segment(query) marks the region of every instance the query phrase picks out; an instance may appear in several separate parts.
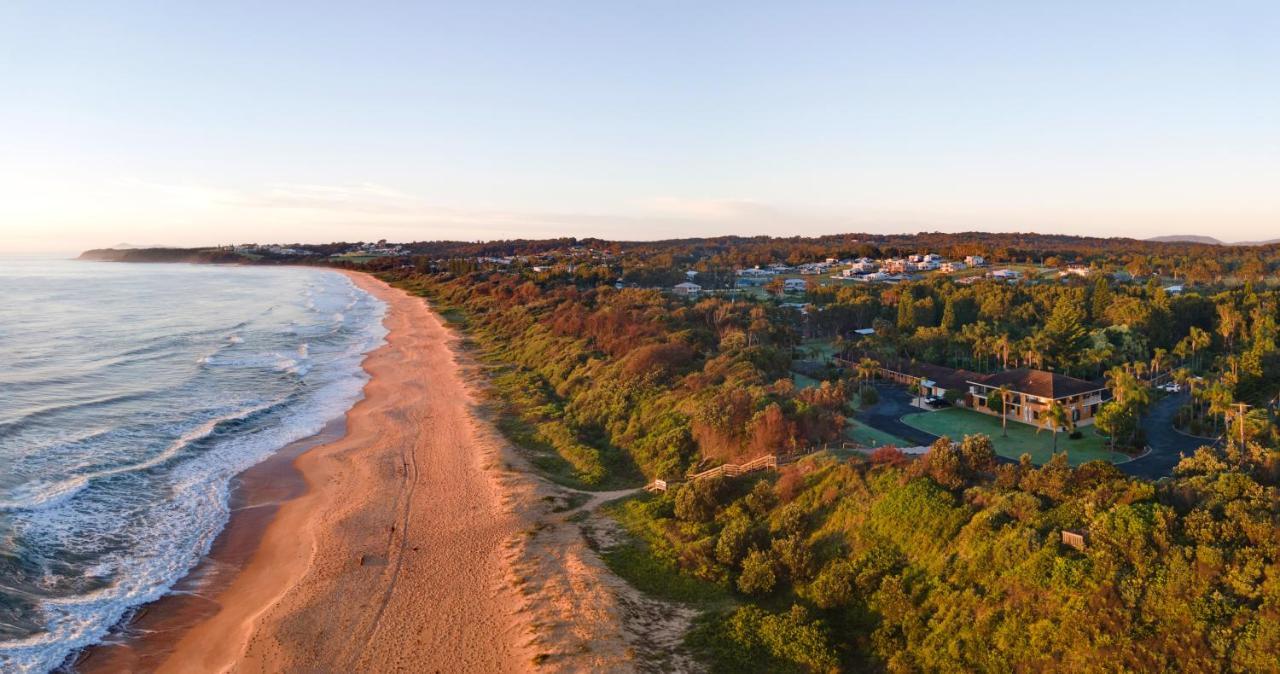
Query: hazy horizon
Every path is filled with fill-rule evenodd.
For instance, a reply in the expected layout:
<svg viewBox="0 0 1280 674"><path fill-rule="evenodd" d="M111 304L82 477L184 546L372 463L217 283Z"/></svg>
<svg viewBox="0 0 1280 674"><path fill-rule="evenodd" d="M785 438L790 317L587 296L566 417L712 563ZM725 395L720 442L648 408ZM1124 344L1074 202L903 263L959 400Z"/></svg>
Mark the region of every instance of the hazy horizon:
<svg viewBox="0 0 1280 674"><path fill-rule="evenodd" d="M1280 216L1280 71L1280 7L1255 1L1199 8L1150 3L1083 3L1055 8L991 3L964 6L722 3L608 7L597 3L425 5L314 5L306 9L233 3L178 8L133 4L60 6L18 2L0 9L0 84L9 92L0 125L0 252L67 252L122 243L185 246L233 243L577 237L636 240L725 235L992 231L1114 236L1204 235L1231 242L1274 238Z"/></svg>

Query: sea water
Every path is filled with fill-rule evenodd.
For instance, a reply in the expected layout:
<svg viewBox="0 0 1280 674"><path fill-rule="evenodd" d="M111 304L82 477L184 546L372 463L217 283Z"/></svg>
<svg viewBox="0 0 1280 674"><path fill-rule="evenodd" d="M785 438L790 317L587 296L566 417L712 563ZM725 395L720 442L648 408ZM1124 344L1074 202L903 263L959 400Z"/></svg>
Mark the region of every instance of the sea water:
<svg viewBox="0 0 1280 674"><path fill-rule="evenodd" d="M134 264L0 257L0 672L43 672L55 668L77 650L98 641L134 607L158 598L198 562L228 520L231 479L290 442L316 433L357 401L367 377L360 366L364 354L382 342L384 305L340 274L320 269L167 264Z"/></svg>

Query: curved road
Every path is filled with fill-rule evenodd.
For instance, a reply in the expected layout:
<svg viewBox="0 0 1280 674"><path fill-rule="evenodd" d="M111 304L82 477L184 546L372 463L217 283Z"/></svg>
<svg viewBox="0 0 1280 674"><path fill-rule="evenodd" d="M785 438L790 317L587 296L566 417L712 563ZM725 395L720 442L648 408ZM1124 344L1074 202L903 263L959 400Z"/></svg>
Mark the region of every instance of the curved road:
<svg viewBox="0 0 1280 674"><path fill-rule="evenodd" d="M1174 430L1173 419L1177 411L1190 398L1186 392L1165 397L1154 404L1142 420L1142 427L1151 451L1145 455L1123 464L1119 464L1117 468L1130 475L1153 480L1171 475L1182 454L1192 455L1200 446L1213 445L1215 441L1192 437Z"/></svg>

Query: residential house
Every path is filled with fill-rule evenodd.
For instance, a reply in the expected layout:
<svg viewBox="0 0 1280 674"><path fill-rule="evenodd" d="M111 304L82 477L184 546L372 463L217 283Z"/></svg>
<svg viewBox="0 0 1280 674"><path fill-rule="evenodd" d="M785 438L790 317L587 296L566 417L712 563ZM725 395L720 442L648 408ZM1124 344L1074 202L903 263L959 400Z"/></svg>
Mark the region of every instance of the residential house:
<svg viewBox="0 0 1280 674"><path fill-rule="evenodd" d="M1019 271L1008 269L1000 269L994 271L990 274L992 278L1002 280L1015 281L1022 278L1022 273Z"/></svg>
<svg viewBox="0 0 1280 674"><path fill-rule="evenodd" d="M972 267L980 267L985 265L985 261L984 256L976 255L965 256L965 263Z"/></svg>
<svg viewBox="0 0 1280 674"><path fill-rule="evenodd" d="M1109 398L1109 391L1102 383L1078 379L1057 373L1025 368L1021 368L1000 373L975 377L968 382L971 405L977 411L1000 416L1000 412L992 408L991 397L999 397L999 389L1005 385L1010 391L1007 418L1040 427L1041 415L1055 402L1066 408L1076 425L1089 425L1102 403Z"/></svg>
<svg viewBox="0 0 1280 674"><path fill-rule="evenodd" d="M700 285L690 282L683 282L674 286L672 290L675 294L683 296L696 296L701 292L702 288Z"/></svg>
<svg viewBox="0 0 1280 674"><path fill-rule="evenodd" d="M807 280L799 278L784 279L784 292L791 293L805 292L807 289Z"/></svg>
<svg viewBox="0 0 1280 674"><path fill-rule="evenodd" d="M1073 275L1081 277L1088 277L1091 273L1091 269L1088 267L1080 265L1072 265L1059 272L1059 276L1062 277Z"/></svg>

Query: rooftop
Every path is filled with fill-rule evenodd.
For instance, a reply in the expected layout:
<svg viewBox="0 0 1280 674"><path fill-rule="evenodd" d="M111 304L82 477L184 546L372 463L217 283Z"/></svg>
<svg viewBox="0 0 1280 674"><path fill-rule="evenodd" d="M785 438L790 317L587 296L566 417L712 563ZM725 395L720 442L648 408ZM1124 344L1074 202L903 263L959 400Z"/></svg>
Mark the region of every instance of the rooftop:
<svg viewBox="0 0 1280 674"><path fill-rule="evenodd" d="M1057 373L1025 368L1021 368L991 375L985 375L979 379L969 380L975 383L994 388L1006 386L1015 391L1046 399L1057 399L1085 393L1105 388L1104 384L1080 379Z"/></svg>

